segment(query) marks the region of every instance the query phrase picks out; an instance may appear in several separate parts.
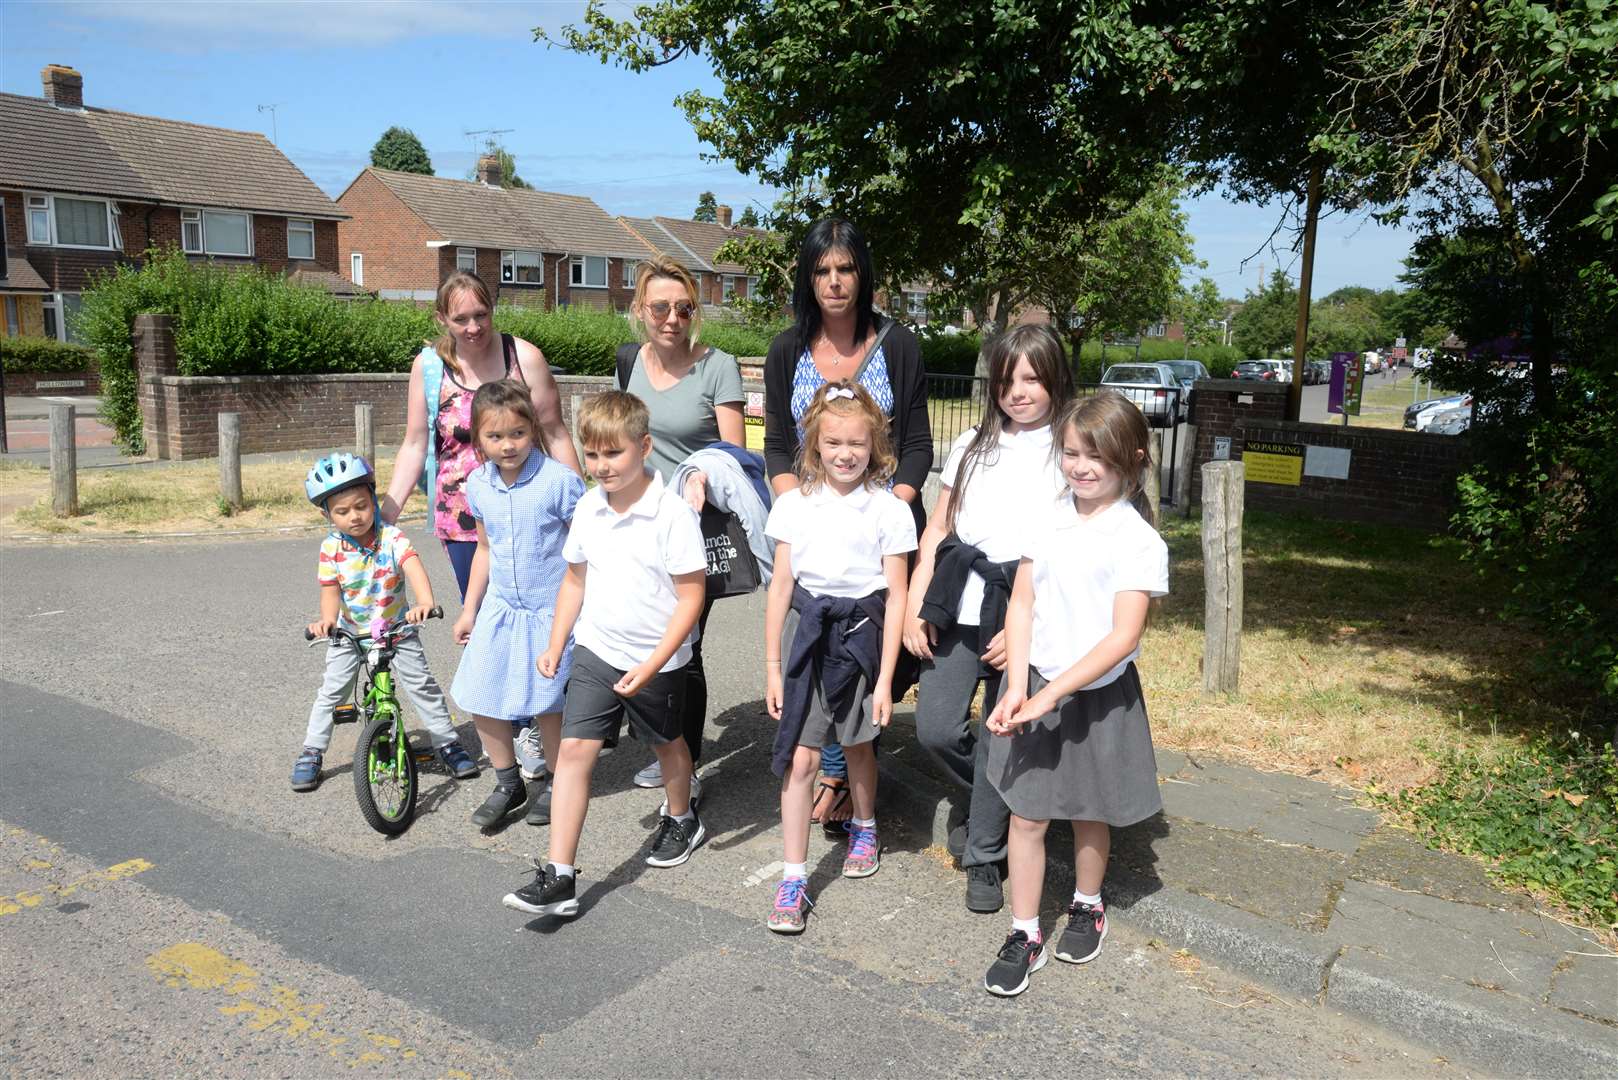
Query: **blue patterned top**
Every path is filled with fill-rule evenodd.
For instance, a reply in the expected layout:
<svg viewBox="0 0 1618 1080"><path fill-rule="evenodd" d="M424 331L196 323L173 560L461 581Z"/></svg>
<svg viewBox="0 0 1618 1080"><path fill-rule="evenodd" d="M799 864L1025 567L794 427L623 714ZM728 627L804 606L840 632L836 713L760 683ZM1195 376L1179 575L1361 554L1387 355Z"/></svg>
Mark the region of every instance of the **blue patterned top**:
<svg viewBox="0 0 1618 1080"><path fill-rule="evenodd" d="M794 421L798 424L800 437L802 433L802 421L817 391L828 382L814 364L810 351L806 349L800 357L793 376L790 408ZM860 375L859 382L867 391L883 414L891 417L894 403L894 397L882 348L878 348Z"/></svg>
<svg viewBox="0 0 1618 1080"><path fill-rule="evenodd" d="M575 505L586 489L575 473L535 448L524 465L515 484L506 485L495 462L486 462L467 478L466 495L471 514L484 525L489 545L489 595L516 609L550 612L567 566L561 553Z"/></svg>

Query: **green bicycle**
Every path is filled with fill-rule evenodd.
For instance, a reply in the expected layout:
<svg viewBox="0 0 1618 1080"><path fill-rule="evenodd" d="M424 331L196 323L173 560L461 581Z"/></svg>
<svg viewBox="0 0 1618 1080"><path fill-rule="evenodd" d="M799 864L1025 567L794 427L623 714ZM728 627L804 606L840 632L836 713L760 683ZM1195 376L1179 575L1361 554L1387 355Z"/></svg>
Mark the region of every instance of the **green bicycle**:
<svg viewBox="0 0 1618 1080"><path fill-rule="evenodd" d="M417 754L430 759L431 751L412 748L404 726L403 714L395 694L391 666L398 638L411 626L390 629L372 638L363 639L338 626L329 635L330 642L350 645L365 659L363 685L356 679L353 703L334 709L334 723L365 722L355 749L353 772L356 795L362 815L374 830L390 836L402 835L413 823L418 795ZM443 618L443 609L437 605L429 611L427 618ZM317 638L305 629L305 639L314 642Z"/></svg>

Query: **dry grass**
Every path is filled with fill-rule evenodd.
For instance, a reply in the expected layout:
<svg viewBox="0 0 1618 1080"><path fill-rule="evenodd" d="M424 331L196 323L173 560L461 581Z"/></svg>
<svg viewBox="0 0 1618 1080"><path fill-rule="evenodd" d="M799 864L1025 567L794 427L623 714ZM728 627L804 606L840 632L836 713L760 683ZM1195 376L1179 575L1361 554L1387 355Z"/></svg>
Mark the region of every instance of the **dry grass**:
<svg viewBox="0 0 1618 1080"><path fill-rule="evenodd" d="M1580 699L1546 684L1530 667L1542 644L1526 627L1499 619L1495 602L1452 541L1404 529L1342 524L1249 511L1244 527L1245 607L1241 692L1226 699L1208 699L1201 688L1203 603L1202 564L1197 523L1170 517L1163 527L1171 548L1172 593L1155 612L1144 642L1141 667L1156 741L1168 747L1238 759L1255 767L1395 790L1430 778L1432 752L1455 744L1481 746L1556 727Z"/></svg>
<svg viewBox="0 0 1618 1080"><path fill-rule="evenodd" d="M303 496L303 479L315 457L242 465L243 509L228 514L219 497L219 473L217 460L172 465L82 469L78 473L79 516L64 519L55 517L50 508L48 470L32 465L12 464L0 469L0 535L47 533L66 536L85 536L190 532L217 533L323 524L322 515Z"/></svg>
<svg viewBox="0 0 1618 1080"><path fill-rule="evenodd" d="M1387 382L1382 374L1367 374L1364 386L1361 415L1350 417L1350 426L1400 429L1403 425L1403 414L1417 392L1413 386L1413 373L1401 368L1399 378ZM1419 396L1444 396L1441 392L1428 390L1424 382ZM1329 420L1340 422L1340 418L1333 415Z"/></svg>

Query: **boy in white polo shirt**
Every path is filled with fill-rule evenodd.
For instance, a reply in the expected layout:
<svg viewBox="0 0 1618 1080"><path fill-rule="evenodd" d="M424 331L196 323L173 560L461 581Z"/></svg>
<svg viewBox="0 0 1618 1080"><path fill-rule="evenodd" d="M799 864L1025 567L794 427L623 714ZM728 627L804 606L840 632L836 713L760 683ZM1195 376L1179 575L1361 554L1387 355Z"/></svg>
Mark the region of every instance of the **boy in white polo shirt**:
<svg viewBox="0 0 1618 1080"><path fill-rule="evenodd" d="M639 398L616 390L593 396L581 407L576 423L587 467L598 484L578 501L563 552L569 566L557 598L549 648L537 661L540 672L553 678L570 633L574 638L573 665L563 712L562 743L554 771L549 864L538 868L534 882L503 898L506 906L534 914L577 915L575 858L588 806L590 778L603 744L616 739L626 715L636 736L651 744L662 767L666 801L646 862L659 868L683 864L706 837L689 795L693 768L682 723L687 663L705 596L706 558L697 514L644 464L652 448L647 407Z"/></svg>

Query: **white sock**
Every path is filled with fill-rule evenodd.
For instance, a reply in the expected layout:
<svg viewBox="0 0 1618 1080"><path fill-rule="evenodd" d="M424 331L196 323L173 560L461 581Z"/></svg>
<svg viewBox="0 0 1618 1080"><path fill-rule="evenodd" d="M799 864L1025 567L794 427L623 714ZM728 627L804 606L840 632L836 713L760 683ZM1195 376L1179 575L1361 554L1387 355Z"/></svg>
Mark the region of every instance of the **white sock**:
<svg viewBox="0 0 1618 1080"><path fill-rule="evenodd" d="M806 880L807 876L807 865L805 861L804 863L787 863L783 864L783 880L788 880L795 879Z"/></svg>
<svg viewBox="0 0 1618 1080"><path fill-rule="evenodd" d="M876 825L876 821L874 817L870 819L855 818L851 818L851 823L855 828L870 829L874 829Z"/></svg>
<svg viewBox="0 0 1618 1080"><path fill-rule="evenodd" d="M694 809L688 805L688 809L683 815L673 815L674 819L682 823L688 823L696 819Z"/></svg>
<svg viewBox="0 0 1618 1080"><path fill-rule="evenodd" d="M1094 906L1101 904L1101 897L1099 893L1092 895L1075 890L1073 897L1075 902Z"/></svg>
<svg viewBox="0 0 1618 1080"><path fill-rule="evenodd" d="M1012 921L1013 932L1020 930L1026 934L1030 941L1040 941L1040 930L1038 918L1023 920L1014 917Z"/></svg>
<svg viewBox="0 0 1618 1080"><path fill-rule="evenodd" d="M575 867L571 864L553 863L550 864L556 876L560 876L575 877Z"/></svg>

